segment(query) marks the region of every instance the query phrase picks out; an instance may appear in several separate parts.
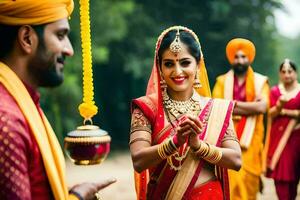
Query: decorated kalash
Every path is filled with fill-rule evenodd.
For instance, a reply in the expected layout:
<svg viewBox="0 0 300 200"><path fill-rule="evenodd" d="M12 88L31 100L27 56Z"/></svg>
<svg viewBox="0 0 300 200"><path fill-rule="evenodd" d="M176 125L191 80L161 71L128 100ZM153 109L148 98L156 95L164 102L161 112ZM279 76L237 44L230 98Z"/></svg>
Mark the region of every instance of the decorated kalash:
<svg viewBox="0 0 300 200"><path fill-rule="evenodd" d="M92 70L91 38L90 29L89 4L89 0L80 0L80 22L82 46L83 68L83 102L79 106L79 111L80 115L84 118L82 126L77 127L77 129L68 133L64 141L64 147L67 154L70 159L77 165L90 165L99 164L104 161L108 154L110 150L110 146L111 138L106 131L102 130L97 126L93 124L92 117L96 115L98 111L98 109L94 101L93 73Z"/></svg>

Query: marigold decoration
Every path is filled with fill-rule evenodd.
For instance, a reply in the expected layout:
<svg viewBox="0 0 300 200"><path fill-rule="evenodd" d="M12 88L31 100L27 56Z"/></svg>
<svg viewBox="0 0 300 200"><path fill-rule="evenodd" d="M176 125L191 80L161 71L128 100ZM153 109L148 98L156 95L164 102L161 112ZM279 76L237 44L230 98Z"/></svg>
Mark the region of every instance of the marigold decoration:
<svg viewBox="0 0 300 200"><path fill-rule="evenodd" d="M92 117L97 114L98 110L97 106L95 105L94 98L93 74L92 69L92 65L91 42L90 25L89 8L89 0L81 0L79 1L80 5L80 16L81 38L82 46L83 68L83 103L80 104L78 108L81 116L86 120L91 120Z"/></svg>
<svg viewBox="0 0 300 200"><path fill-rule="evenodd" d="M97 126L93 124L92 117L97 114L98 110L97 106L95 105L94 98L93 76L92 67L91 40L90 29L89 4L89 0L79 0L80 6L80 18L81 38L82 46L83 68L83 101L78 107L80 114L84 119L83 125L78 127L74 130L68 133L64 140L64 148L68 157L69 157L74 164L81 165L90 165L99 164L103 162L106 158L110 150L110 146L111 138L106 131L101 129Z"/></svg>

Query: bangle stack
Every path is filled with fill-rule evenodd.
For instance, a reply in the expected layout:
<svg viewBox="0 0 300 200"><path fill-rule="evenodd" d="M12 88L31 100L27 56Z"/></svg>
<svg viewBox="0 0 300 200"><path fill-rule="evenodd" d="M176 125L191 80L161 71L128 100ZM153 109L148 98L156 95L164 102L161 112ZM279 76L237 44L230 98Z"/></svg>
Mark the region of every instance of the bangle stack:
<svg viewBox="0 0 300 200"><path fill-rule="evenodd" d="M221 160L222 156L222 151L220 150L216 147L207 143L201 142L199 148L197 150L193 151L195 155L202 158L211 163L214 164L218 163Z"/></svg>
<svg viewBox="0 0 300 200"><path fill-rule="evenodd" d="M158 154L160 157L160 158L164 160L165 159L175 153L178 149L175 144L174 145L173 139L169 139L165 141L158 146Z"/></svg>

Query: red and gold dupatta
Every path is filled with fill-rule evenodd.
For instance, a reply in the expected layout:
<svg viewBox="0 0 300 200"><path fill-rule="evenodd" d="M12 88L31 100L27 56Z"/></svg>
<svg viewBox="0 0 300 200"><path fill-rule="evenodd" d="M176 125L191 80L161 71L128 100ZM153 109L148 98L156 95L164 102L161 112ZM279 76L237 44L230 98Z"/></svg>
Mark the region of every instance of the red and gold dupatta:
<svg viewBox="0 0 300 200"><path fill-rule="evenodd" d="M147 199L147 194L149 199L181 199L187 198L197 179L201 172L203 162L193 157L189 152L183 165L183 169L180 172L172 170L167 166L166 161L161 162L158 166L144 171L140 173L135 172L135 185L138 199ZM200 45L198 38L192 31L184 27L178 26L174 26L164 31L157 40L155 53L154 64L147 88L146 96L133 100L132 104L139 107L150 121L152 125L152 144L155 145L160 143L170 135L173 129L171 125L165 120L162 97L162 92L160 86L160 79L158 57L158 52L162 40L169 31L178 29L191 33L199 44ZM201 135L201 138L215 145L220 145L220 142L223 137L228 126L233 106L231 102L222 100L210 100L199 115L199 120L204 117L206 112L209 112L209 114L216 113L223 111L223 118L219 116L220 123L215 123L218 118L212 123L213 118L210 117L205 134ZM202 85L202 88L195 90L199 95L210 98L211 94L207 74L201 49L201 59L198 65L199 72L198 77ZM181 180L190 166L193 166L193 173L187 173L193 175L185 180ZM224 178L228 170L218 169L216 173ZM228 187L225 177L223 187L224 185L225 196L229 196ZM175 126L179 124L183 120L185 120L185 116L181 116L177 122L174 122ZM185 187L178 187L178 183L185 183ZM180 194L173 192L179 188L181 189ZM218 131L210 134L216 126Z"/></svg>

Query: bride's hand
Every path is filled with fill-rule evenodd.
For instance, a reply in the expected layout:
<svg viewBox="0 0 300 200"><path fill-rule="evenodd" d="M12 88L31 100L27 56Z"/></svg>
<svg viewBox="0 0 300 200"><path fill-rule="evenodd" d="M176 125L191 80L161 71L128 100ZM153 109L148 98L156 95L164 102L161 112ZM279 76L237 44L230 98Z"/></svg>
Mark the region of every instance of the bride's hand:
<svg viewBox="0 0 300 200"><path fill-rule="evenodd" d="M194 150L198 149L200 145L200 142L199 135L202 131L203 124L199 121L199 119L190 115L186 116L189 117L184 122L180 124L180 127L184 128L188 133L185 134L188 136L188 143L190 147Z"/></svg>

